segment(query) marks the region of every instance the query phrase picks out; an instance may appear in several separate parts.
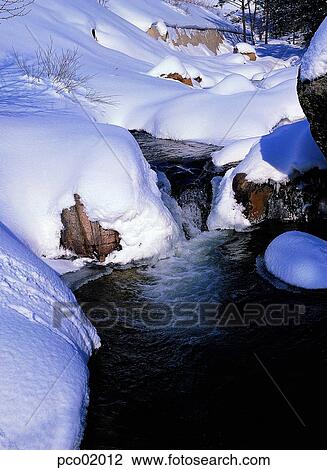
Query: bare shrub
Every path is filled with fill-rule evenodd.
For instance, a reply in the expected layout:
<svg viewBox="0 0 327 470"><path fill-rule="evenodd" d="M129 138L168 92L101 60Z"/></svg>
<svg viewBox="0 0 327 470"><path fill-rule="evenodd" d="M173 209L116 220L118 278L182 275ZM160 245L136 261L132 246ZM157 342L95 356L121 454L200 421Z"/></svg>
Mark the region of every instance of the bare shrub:
<svg viewBox="0 0 327 470"><path fill-rule="evenodd" d="M35 84L39 83L43 80L49 80L58 94L67 93L72 95L82 92L82 96L93 102L97 102L110 103L110 98L98 94L88 86L88 82L93 76L81 73L81 66L80 61L81 57L77 48L71 49L62 49L58 52L54 47L52 39L48 46L44 49L40 47L35 51L35 59L32 61L28 61L14 50L14 55L15 61L20 70Z"/></svg>
<svg viewBox="0 0 327 470"><path fill-rule="evenodd" d="M34 3L34 0L0 0L0 20L8 20L8 19L20 16L24 16L29 13L30 9L29 7Z"/></svg>

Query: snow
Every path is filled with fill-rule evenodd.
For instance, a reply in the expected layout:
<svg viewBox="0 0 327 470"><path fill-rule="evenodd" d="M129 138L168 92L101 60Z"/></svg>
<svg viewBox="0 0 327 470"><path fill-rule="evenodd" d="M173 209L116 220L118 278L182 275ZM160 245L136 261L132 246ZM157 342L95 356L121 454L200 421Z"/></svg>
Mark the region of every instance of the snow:
<svg viewBox="0 0 327 470"><path fill-rule="evenodd" d="M213 207L208 221L210 230L221 228L231 228L240 229L248 227L249 222L239 215L240 209L235 200L232 185L234 177L240 173L246 173L246 180L258 183L264 183L270 181L283 184L289 181L293 174L298 172L303 173L313 168L326 169L327 163L322 153L312 137L308 122L304 120L299 122L283 126L277 129L271 134L256 140L249 140L237 143L232 147L224 149L221 160L219 158L219 152L214 154L213 161L220 166L222 161L227 160L237 160L236 150L240 152L238 158L243 160L237 166L226 173L215 197ZM244 154L249 147L251 147L245 158Z"/></svg>
<svg viewBox="0 0 327 470"><path fill-rule="evenodd" d="M215 166L220 167L232 163L242 161L246 156L249 152L252 147L259 141L259 138L250 138L248 139L244 139L233 143L225 147L221 150L214 152L211 156L213 162Z"/></svg>
<svg viewBox="0 0 327 470"><path fill-rule="evenodd" d="M39 256L56 257L63 253L60 248L61 216L62 209L74 206L74 194L79 194L86 208L89 218L100 222L103 227L117 230L121 234L123 250L112 254L110 260L123 263L144 258L168 254L179 237L179 231L173 219L161 200L160 192L156 184L156 175L145 161L137 143L126 130L114 126L102 125L95 126L82 116L77 120L63 114L55 116L30 116L13 119L0 116L0 121L3 134L2 138L0 168L0 219L4 223Z"/></svg>
<svg viewBox="0 0 327 470"><path fill-rule="evenodd" d="M252 53L256 54L256 50L255 47L248 43L242 42L235 44L235 48L239 53L244 54Z"/></svg>
<svg viewBox="0 0 327 470"><path fill-rule="evenodd" d="M156 185L156 177L147 164L133 138L119 126L129 129L143 129L158 137L174 139L196 140L223 146L239 140L260 137L268 133L283 120L294 121L304 117L297 98L295 73L286 62L267 55L252 64L240 55L228 52L217 55L193 55L150 37L145 32L152 23L212 25L219 18L204 8L192 5L188 15L159 0L154 2L123 0L111 0L109 10L90 0L58 0L51 2L36 0L29 15L15 19L15 35L13 43L12 22L3 22L0 31L0 64L3 80L0 103L0 123L3 133L0 155L0 219L38 255L54 259L63 254L59 246L61 224L60 215L63 208L73 206L73 194L80 194L91 220L98 220L104 228L116 229L122 237L123 250L110 256L107 261L122 263L154 257L164 257L170 254L181 237L178 225L164 204ZM112 105L87 99L83 87L73 95L66 92L58 94L54 83L46 78L32 81L15 63L13 49L31 65L35 64L35 53L40 43L44 49L51 39L56 50L78 48L82 72L91 75L88 86L101 96L111 97ZM201 77L203 81L192 88L173 80L163 80L159 75L176 71L193 78ZM252 79L259 74L268 75L273 71L279 71L278 84L266 89L257 87ZM92 35L92 27L96 30L97 42Z"/></svg>
<svg viewBox="0 0 327 470"><path fill-rule="evenodd" d="M265 253L265 263L268 271L276 277L291 285L307 289L327 289L327 242L321 239L303 232L294 231L285 233L276 238L268 247Z"/></svg>
<svg viewBox="0 0 327 470"><path fill-rule="evenodd" d="M0 372L1 376L0 399L0 449L65 449L78 448L82 437L86 409L88 402L88 378L87 361L93 349L100 346L100 341L95 331L78 306L73 295L53 270L46 265L29 250L0 223L0 277L1 293L0 316L1 323L0 338Z"/></svg>
<svg viewBox="0 0 327 470"><path fill-rule="evenodd" d="M168 30L166 25L164 21L163 20L159 20L156 24L157 29L161 37L166 37Z"/></svg>
<svg viewBox="0 0 327 470"><path fill-rule="evenodd" d="M322 23L318 30L315 34L307 51L303 57L301 65L301 77L302 81L308 80L312 81L321 77L327 74L327 16Z"/></svg>
<svg viewBox="0 0 327 470"><path fill-rule="evenodd" d="M188 73L185 67L182 63L177 57L173 56L167 56L157 65L148 72L148 75L155 77L160 77L163 75L167 75L173 73L177 73L185 78L189 77Z"/></svg>

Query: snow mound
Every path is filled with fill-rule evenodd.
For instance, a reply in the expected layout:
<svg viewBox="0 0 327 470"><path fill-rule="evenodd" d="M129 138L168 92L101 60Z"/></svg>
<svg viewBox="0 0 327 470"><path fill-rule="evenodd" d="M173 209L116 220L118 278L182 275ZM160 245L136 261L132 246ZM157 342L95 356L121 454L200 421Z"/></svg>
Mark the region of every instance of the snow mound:
<svg viewBox="0 0 327 470"><path fill-rule="evenodd" d="M302 60L301 67L301 77L302 81L308 80L312 81L323 76L327 74L327 17L325 19L314 36L309 47Z"/></svg>
<svg viewBox="0 0 327 470"><path fill-rule="evenodd" d="M244 139L233 143L225 147L221 150L214 152L211 156L213 162L215 166L220 167L232 163L242 161L246 156L249 152L252 147L259 141L259 138L250 138L248 139Z"/></svg>
<svg viewBox="0 0 327 470"><path fill-rule="evenodd" d="M2 132L2 142L0 152L0 219L23 241L37 254L48 257L56 257L63 254L60 248L61 216L62 209L74 206L74 194L79 194L85 206L90 220L99 221L103 228L113 228L121 234L123 250L112 254L110 260L122 263L155 256L166 256L179 238L179 231L170 213L161 200L160 192L156 185L157 177L145 160L135 139L124 129L107 125L95 125L83 116L78 119L62 113L57 115L20 117L15 119L0 117Z"/></svg>
<svg viewBox="0 0 327 470"><path fill-rule="evenodd" d="M65 449L78 448L82 437L86 409L88 402L88 378L87 361L93 349L99 347L100 341L95 331L78 306L74 296L53 270L46 265L29 250L0 223L0 274L1 294L0 317L1 324L0 339L0 373L1 377L0 392L0 448L33 449Z"/></svg>
<svg viewBox="0 0 327 470"><path fill-rule="evenodd" d="M184 78L189 78L189 75L185 67L181 61L177 57L173 56L167 56L157 65L151 69L147 74L154 77L160 77L164 75L168 75L170 74L177 73Z"/></svg>
<svg viewBox="0 0 327 470"><path fill-rule="evenodd" d="M268 247L264 256L266 267L271 274L285 282L291 285L307 289L327 289L327 242L316 237L302 232L293 231L281 235L274 240Z"/></svg>
<svg viewBox="0 0 327 470"><path fill-rule="evenodd" d="M285 184L292 176L296 172L304 173L312 168L327 169L327 163L322 153L312 137L308 122L304 120L294 124L282 126L271 134L261 138L237 143L234 147L226 148L227 155L226 160L230 158L237 159L236 151L240 151L239 158L243 159L236 168L229 170L225 175L215 198L212 210L209 219L209 229L228 228L240 228L248 226L248 221L240 223L239 207L236 203L232 187L234 177L240 173L246 173L246 180L258 183L265 183L271 181ZM223 153L221 160L218 152L214 157L214 162L220 164L225 158ZM251 145L250 149L244 159L244 153ZM237 215L235 219L235 206Z"/></svg>
<svg viewBox="0 0 327 470"><path fill-rule="evenodd" d="M251 44L243 42L242 42L235 44L235 50L236 48L238 52L242 54L247 54L252 53L256 54L256 50Z"/></svg>
<svg viewBox="0 0 327 470"><path fill-rule="evenodd" d="M211 93L218 95L231 95L244 92L253 92L257 90L256 86L249 80L245 77L241 75L237 74L231 74L222 80L222 81L212 88L208 90Z"/></svg>

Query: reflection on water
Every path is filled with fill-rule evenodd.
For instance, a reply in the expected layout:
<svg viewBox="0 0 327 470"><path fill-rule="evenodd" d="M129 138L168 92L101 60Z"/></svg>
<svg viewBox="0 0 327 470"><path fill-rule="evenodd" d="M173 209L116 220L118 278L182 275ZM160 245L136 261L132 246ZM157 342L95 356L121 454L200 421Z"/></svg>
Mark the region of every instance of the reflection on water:
<svg viewBox="0 0 327 470"><path fill-rule="evenodd" d="M314 228L290 224L264 224L260 228L244 233L225 232L205 233L181 246L175 257L161 261L155 266L113 271L110 275L102 277L81 287L75 294L81 303L94 306L114 302L122 307L121 315L112 327L105 328L106 323L99 324L94 314L103 346L91 361L91 396L87 427L83 447L88 449L103 448L186 448L317 448L326 445L324 427L327 416L325 401L326 394L327 352L326 344L327 330L327 297L325 292L317 293L282 288L268 281L257 268L258 258L272 239L284 231L299 228L326 238L326 223ZM306 313L300 326L259 327L253 326L228 328L209 326L202 324L180 327L168 325L157 328L141 321L127 321L132 307L147 305L146 310L159 302L173 304L177 302L205 302L225 304L236 302L241 312L245 303L305 305ZM254 355L262 361L306 424L304 428Z"/></svg>

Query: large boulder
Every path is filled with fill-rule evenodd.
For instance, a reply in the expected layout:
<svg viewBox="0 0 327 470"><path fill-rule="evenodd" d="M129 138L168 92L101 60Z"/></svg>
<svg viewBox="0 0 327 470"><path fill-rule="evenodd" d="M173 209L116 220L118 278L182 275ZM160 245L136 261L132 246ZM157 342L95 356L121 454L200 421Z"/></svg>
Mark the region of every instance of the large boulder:
<svg viewBox="0 0 327 470"><path fill-rule="evenodd" d="M298 91L300 102L307 117L310 123L313 136L327 158L327 122L326 118L327 114L327 25L327 17L316 33L312 41L308 50L303 58L300 71L298 83Z"/></svg>

